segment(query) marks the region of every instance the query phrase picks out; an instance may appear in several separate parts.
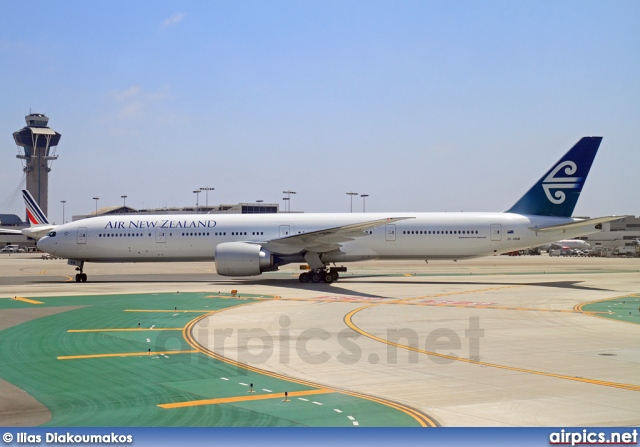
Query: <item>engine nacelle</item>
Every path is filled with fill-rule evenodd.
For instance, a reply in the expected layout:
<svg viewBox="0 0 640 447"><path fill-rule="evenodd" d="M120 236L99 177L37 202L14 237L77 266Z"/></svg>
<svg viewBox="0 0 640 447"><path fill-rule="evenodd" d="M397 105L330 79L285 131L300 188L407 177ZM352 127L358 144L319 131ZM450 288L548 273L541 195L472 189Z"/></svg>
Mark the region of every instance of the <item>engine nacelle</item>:
<svg viewBox="0 0 640 447"><path fill-rule="evenodd" d="M261 245L252 244L241 242L226 242L217 245L215 251L215 261L217 273L224 276L247 276L260 275L262 272L270 270L274 267L273 256L268 250L262 250Z"/></svg>

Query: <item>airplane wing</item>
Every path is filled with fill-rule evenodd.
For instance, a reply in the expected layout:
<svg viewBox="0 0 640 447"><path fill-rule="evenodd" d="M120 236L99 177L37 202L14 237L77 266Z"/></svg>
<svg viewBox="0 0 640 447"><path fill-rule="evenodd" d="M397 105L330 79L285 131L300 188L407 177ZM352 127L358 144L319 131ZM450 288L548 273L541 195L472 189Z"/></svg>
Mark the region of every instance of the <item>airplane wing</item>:
<svg viewBox="0 0 640 447"><path fill-rule="evenodd" d="M299 253L303 251L325 252L340 248L343 243L352 240L357 237L367 236L365 231L374 228L399 221L414 218L412 217L398 217L394 218L380 219L324 229L293 235L271 240L260 244L262 247L275 253L286 254L292 254Z"/></svg>
<svg viewBox="0 0 640 447"><path fill-rule="evenodd" d="M598 218L588 219L544 227L530 227L529 229L536 232L546 232L563 231L563 230L581 227L587 225L595 225L613 221L620 220L626 216L607 216Z"/></svg>

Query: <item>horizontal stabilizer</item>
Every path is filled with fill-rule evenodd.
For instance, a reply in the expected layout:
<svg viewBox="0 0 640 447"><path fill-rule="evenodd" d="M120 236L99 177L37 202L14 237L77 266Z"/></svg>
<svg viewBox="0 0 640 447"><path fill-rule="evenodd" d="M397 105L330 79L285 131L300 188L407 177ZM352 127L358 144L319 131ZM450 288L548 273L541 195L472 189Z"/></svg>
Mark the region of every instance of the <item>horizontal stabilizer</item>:
<svg viewBox="0 0 640 447"><path fill-rule="evenodd" d="M39 225L33 226L29 228L25 228L22 230L22 234L35 239L39 239L43 237L48 233L55 228L55 225L51 225L47 224L48 225Z"/></svg>
<svg viewBox="0 0 640 447"><path fill-rule="evenodd" d="M569 229L573 229L589 225L595 225L614 221L619 220L624 218L626 216L605 216L607 217L602 217L590 219L580 220L572 222L555 225L544 227L530 227L529 229L536 232L541 232L543 233L548 232L561 231Z"/></svg>
<svg viewBox="0 0 640 447"><path fill-rule="evenodd" d="M1 229L0 229L0 235L21 235L23 234L22 230Z"/></svg>

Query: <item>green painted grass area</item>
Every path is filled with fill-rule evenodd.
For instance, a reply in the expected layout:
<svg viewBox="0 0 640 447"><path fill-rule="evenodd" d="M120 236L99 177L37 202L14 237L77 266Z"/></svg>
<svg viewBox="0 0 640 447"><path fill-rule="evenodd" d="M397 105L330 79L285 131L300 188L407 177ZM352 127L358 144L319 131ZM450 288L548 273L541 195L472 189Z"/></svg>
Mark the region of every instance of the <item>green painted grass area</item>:
<svg viewBox="0 0 640 447"><path fill-rule="evenodd" d="M640 294L633 294L625 297L589 303L582 306L581 309L586 312L598 312L597 316L612 319L618 321L623 321L633 323L640 324Z"/></svg>
<svg viewBox="0 0 640 447"><path fill-rule="evenodd" d="M239 299L225 297L211 298L212 293L167 293L94 296L76 296L35 298L44 303L39 305L8 299L0 299L0 310L73 306L78 308L32 320L0 331L0 377L24 390L48 408L53 415L47 426L354 426L351 416L362 426L419 426L418 422L406 413L382 404L340 393L334 393L305 396L306 401L292 397L290 402L283 402L280 398L168 409L157 407L161 404L248 395L248 384L253 383L256 394L280 393L307 390L313 387L247 370L212 358L202 353L170 354L169 350L194 350L184 339L181 330L151 331L143 328L180 328L206 312L254 302L261 297L244 295ZM58 356L117 353L146 352L150 349L167 354L64 360L58 360ZM67 332L72 330L134 328L132 332ZM171 312L130 312L126 310L167 310ZM184 312L191 309L204 312Z"/></svg>

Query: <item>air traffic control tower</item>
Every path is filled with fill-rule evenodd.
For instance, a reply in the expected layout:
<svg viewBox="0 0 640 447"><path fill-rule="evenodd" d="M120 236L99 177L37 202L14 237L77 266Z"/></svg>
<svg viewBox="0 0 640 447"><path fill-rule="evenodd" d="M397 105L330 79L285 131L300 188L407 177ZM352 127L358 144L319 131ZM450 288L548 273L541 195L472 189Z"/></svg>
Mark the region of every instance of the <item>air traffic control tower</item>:
<svg viewBox="0 0 640 447"><path fill-rule="evenodd" d="M61 135L48 127L48 117L42 114L32 113L25 117L27 126L12 134L18 147L19 154L16 156L23 161L23 170L26 174L26 188L33 196L45 215L48 215L48 177L53 160L56 160L55 149L59 142Z"/></svg>

